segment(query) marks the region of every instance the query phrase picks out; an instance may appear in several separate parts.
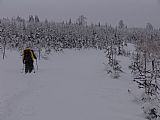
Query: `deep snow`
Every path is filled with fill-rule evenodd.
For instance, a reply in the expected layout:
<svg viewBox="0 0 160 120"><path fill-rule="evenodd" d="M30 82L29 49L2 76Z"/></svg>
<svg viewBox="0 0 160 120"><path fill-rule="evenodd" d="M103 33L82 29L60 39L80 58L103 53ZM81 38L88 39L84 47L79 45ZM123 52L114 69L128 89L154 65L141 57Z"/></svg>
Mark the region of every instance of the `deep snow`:
<svg viewBox="0 0 160 120"><path fill-rule="evenodd" d="M124 72L119 79L113 79L108 76L105 71L104 72L105 67L103 63L106 63L105 54L101 51L93 50L73 51L67 50L62 53L54 53L54 52L50 55L48 60L43 60L38 61L38 72L36 69L36 73L27 74L21 73L22 65L20 54L16 52L7 51L7 54L5 60L0 59L0 120L144 120L143 116L142 111L138 105L133 102L134 97L127 92L130 86L132 77L128 68L129 62L130 64L130 59L126 57L120 57L121 62L120 63L123 67Z"/></svg>

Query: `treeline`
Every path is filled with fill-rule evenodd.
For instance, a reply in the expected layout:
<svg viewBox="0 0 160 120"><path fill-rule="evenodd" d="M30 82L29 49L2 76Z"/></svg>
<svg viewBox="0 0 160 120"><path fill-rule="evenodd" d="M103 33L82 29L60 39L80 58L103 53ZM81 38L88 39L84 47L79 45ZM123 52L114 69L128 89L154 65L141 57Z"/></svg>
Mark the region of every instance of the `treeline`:
<svg viewBox="0 0 160 120"><path fill-rule="evenodd" d="M84 16L80 16L77 23L72 23L71 19L67 22L66 23L62 22L61 23L49 22L46 20L44 22L40 22L39 18L36 16L37 17L30 16L28 21L25 20L19 17L15 19L1 19L0 22L0 43L2 47L7 46L7 48L12 49L10 48L18 49L20 49L19 50L23 48L25 43L30 42L28 41L32 42L33 47L40 49L43 48L49 49L53 49L57 51L62 49L69 48L76 48L80 49L85 48L95 48L102 49L106 46L108 41L113 38L114 34L120 34L119 32L112 27L107 25L106 26L96 25L89 25L91 26L86 25L85 17Z"/></svg>
<svg viewBox="0 0 160 120"><path fill-rule="evenodd" d="M153 39L157 40L160 36L159 30L155 30L152 26L151 24L147 26L143 29L135 28L127 28L126 24L125 26L122 20L121 19L116 27L112 27L111 25L101 25L99 22L96 26L95 24L87 25L87 20L85 19L87 18L82 15L77 18L76 22L72 22L71 18L69 21L57 23L55 22L49 22L48 20L42 21L39 20L38 16L29 16L29 20L22 19L22 18L18 16L18 17L14 19L10 19L6 18L0 19L0 42L1 48L14 49L21 50L27 42L31 42L33 47L34 48L40 50L43 48L48 49L53 49L57 51L68 48L70 49L74 48L77 49L92 48L101 49L105 49L109 45L111 40L112 40L114 44L118 46L123 45L126 41L133 42L142 42L144 38L145 39ZM147 34L148 29L152 31L148 33ZM149 37L152 36L152 38Z"/></svg>
<svg viewBox="0 0 160 120"><path fill-rule="evenodd" d="M116 50L118 54L122 54L123 45L127 45L128 42L135 44L137 48L141 51L147 51L150 53L154 53L154 56L159 54L160 36L160 30L155 28L149 23L146 24L146 28L129 28L124 24L123 20L120 20L116 27L107 24L102 26L101 23L95 24L87 25L87 18L82 15L78 17L76 21L72 21L70 18L68 21L59 22L59 23L46 20L45 21L41 21L38 16L34 16L30 15L28 21L20 17L10 19L6 18L0 19L0 45L4 55L6 49L15 49L19 51L23 50L26 44L30 43L33 49L36 49L40 53L43 48L47 51L55 50L56 51L60 51L64 49L87 49L91 48L103 50L103 49L107 50L111 48L111 53Z"/></svg>

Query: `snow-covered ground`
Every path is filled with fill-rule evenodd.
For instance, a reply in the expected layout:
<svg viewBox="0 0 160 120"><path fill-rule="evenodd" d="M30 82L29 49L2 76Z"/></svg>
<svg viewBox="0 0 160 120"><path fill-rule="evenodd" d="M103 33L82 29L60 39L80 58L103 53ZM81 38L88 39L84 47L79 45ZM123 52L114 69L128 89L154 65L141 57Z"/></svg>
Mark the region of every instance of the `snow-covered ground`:
<svg viewBox="0 0 160 120"><path fill-rule="evenodd" d="M21 73L22 65L20 54L16 52L8 52L5 60L0 59L0 120L144 120L142 115L142 111L138 105L133 102L133 98L128 92L129 87L131 83L131 75L129 69L128 71L129 58L125 57L121 57L121 62L120 63L122 66L124 71L119 79L112 79L108 76L104 70L105 67L103 63L107 62L105 59L105 55L102 51L90 50L84 50L82 51L66 51L63 53L52 53L48 60L42 60L38 61L38 72L36 69L36 73L27 74Z"/></svg>

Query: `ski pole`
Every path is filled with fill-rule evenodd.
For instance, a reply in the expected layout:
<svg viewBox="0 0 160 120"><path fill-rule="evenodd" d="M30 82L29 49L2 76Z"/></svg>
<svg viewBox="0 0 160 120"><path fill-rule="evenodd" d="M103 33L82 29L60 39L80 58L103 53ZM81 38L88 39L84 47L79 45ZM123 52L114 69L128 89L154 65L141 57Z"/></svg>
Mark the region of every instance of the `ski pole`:
<svg viewBox="0 0 160 120"><path fill-rule="evenodd" d="M37 73L35 71L35 67L33 66L34 73Z"/></svg>
<svg viewBox="0 0 160 120"><path fill-rule="evenodd" d="M36 60L37 72L38 70L37 58Z"/></svg>

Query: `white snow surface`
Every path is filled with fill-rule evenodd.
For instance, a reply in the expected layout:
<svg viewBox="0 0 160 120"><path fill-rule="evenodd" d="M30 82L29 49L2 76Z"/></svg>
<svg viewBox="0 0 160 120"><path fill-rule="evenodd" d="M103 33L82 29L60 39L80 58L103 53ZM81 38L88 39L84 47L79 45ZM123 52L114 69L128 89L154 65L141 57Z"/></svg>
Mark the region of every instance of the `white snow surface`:
<svg viewBox="0 0 160 120"><path fill-rule="evenodd" d="M36 73L26 74L20 72L23 66L20 54L16 52L7 51L5 60L0 59L0 120L144 120L142 112L139 105L133 102L133 96L128 93L128 90L131 83L132 77L128 68L129 62L130 64L130 59L126 57L120 57L121 63L124 72L119 79L113 79L106 74L105 67L103 63L107 62L103 51L93 50L85 50L79 51L67 50L62 53L54 53L54 52L50 55L48 60L42 60L44 59L38 61L38 71L35 63Z"/></svg>

